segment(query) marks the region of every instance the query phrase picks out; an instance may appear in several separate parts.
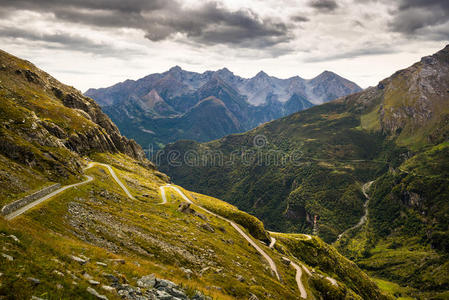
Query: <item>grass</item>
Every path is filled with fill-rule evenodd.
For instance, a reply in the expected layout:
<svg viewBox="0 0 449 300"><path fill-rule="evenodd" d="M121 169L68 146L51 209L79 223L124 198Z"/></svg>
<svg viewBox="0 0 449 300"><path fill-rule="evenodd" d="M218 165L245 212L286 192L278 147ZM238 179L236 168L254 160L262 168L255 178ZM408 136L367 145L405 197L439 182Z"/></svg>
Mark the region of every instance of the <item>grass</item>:
<svg viewBox="0 0 449 300"><path fill-rule="evenodd" d="M265 231L263 223L255 217L238 209L237 207L215 198L200 194L187 191L181 187L180 188L197 203L209 210L233 221L248 229L250 234L257 239L269 243L269 238L267 232Z"/></svg>
<svg viewBox="0 0 449 300"><path fill-rule="evenodd" d="M381 126L380 124L378 110L379 112L379 108L380 107L376 106L371 111L362 115L361 116L361 127L363 130L374 131L379 131L381 130Z"/></svg>
<svg viewBox="0 0 449 300"><path fill-rule="evenodd" d="M373 278L373 279L382 291L383 291L394 297L399 300L412 300L416 298L414 298L406 296L402 296L403 294L408 295L406 294L410 293L409 289L405 287L401 287L401 286L395 283L380 279L376 278Z"/></svg>
<svg viewBox="0 0 449 300"><path fill-rule="evenodd" d="M449 237L447 215L449 208L447 204L448 192L448 163L447 156L449 143L445 142L425 149L421 152L404 161L396 170L392 170L377 179L370 190L369 218L367 223L357 231L341 239L335 246L348 257L355 260L359 266L374 277L409 288L401 291L402 295L411 297L420 298L444 299L444 295L449 288L448 235Z"/></svg>
<svg viewBox="0 0 449 300"><path fill-rule="evenodd" d="M163 206L151 200L160 200L156 187L165 183L150 171L132 163L128 163L125 156L100 155L104 162L112 163L120 178L131 188L131 192L137 196L136 200L129 200L120 188L103 168L97 167L88 170L87 174L93 175L95 179L92 183L69 190L40 205L31 211L9 223L3 223L3 230L7 235L14 233L22 240L24 248L22 253L12 249L7 252L15 257L13 268L4 270L0 268L6 278L13 278L12 273L17 264L23 265L24 269L21 273L24 278L30 273L40 278L43 283L36 288L24 289L24 297L37 296L47 291L51 295L63 295L56 288L52 273L56 266L50 263L53 257L64 263L64 268L78 275L85 271L101 282L105 281L101 274L104 270L93 263L81 268L66 257L70 255L85 255L93 261L102 261L107 262L109 258L118 257L125 259L126 265L108 265L106 272L123 274L132 284L140 276L153 273L181 284L189 289L198 289L218 299L247 298L250 292L263 299L269 294L276 298L295 299L294 284L287 288L276 280L267 268L264 260L229 224L217 218L208 216L207 222L192 215L186 215L176 210L180 199L172 193L168 193L169 203ZM82 280L77 287L71 286L71 279L63 279L64 296L87 297L84 291L88 284ZM11 289L27 285L25 280L4 283L3 294L8 294ZM191 279L186 279L180 267L190 268L194 273ZM212 233L207 231L200 226L206 222L216 230ZM292 271L286 267L284 278L295 279ZM41 251L32 256L27 253L38 246ZM74 215L68 212L74 207L82 210ZM245 278L245 282L237 281L237 273ZM144 197L138 194L148 193L151 197ZM206 289L218 285L220 289ZM95 218L89 217L89 212L95 214ZM134 176L127 172L132 169ZM209 266L205 272L200 271ZM140 178L137 185L136 178Z"/></svg>
<svg viewBox="0 0 449 300"><path fill-rule="evenodd" d="M96 166L85 172L95 178L91 183L68 190L48 200L10 222L0 221L0 238L5 247L2 252L14 257L14 261L0 264L0 271L3 275L0 295L10 295L12 291L19 290L18 297L27 298L34 296L55 298L68 297L76 299L89 299L86 289L90 284L82 277L85 272L103 284L109 284L102 274L106 272L124 278L133 286L141 276L152 273L180 284L189 291L199 290L215 299L247 299L251 293L262 299L296 299L298 294L294 269L283 263L281 257L286 255L299 262L298 258L310 265L303 257L292 257L282 244L274 250L255 240L274 259L281 277L281 283L277 280L260 254L226 222L210 215L193 206L195 210L205 215L207 219L178 211L178 204L184 201L173 190L167 189L168 204L160 205L159 187L168 183L157 171L145 168L125 155L97 154L91 158L111 165L136 199L129 200L104 167ZM257 228L264 233L262 224L255 218L220 200L185 190L186 194L205 207L240 222L244 229ZM333 288L321 277L305 275L303 279L310 299ZM71 260L70 255L90 257L89 262L83 266ZM319 261L315 267L322 276L334 276L332 272L328 273ZM41 284L34 286L27 280L30 276L40 279ZM181 268L190 268L194 274L188 279ZM20 238L20 243L15 243L10 237L10 233ZM117 298L116 294L100 291L111 299ZM318 242L313 244L317 251L326 244ZM116 258L125 259L125 264L110 262ZM106 267L98 266L96 261L108 263ZM206 229L205 224L213 228L213 233ZM237 274L244 278L243 283L237 279ZM63 278L56 274L55 270L64 274ZM337 261L344 258L334 257Z"/></svg>

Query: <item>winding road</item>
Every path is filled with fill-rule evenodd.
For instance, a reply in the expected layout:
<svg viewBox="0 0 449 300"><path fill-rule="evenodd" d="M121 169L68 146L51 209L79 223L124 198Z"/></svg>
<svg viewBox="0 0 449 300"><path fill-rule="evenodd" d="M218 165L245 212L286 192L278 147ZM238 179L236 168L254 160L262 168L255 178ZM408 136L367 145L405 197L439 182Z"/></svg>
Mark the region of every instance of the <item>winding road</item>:
<svg viewBox="0 0 449 300"><path fill-rule="evenodd" d="M84 169L88 169L94 166L102 166L107 168L113 178L116 182L122 189L130 199L135 200L135 199L131 194L126 187L118 177L115 172L110 165L102 163L94 162L90 162L86 168Z"/></svg>
<svg viewBox="0 0 449 300"><path fill-rule="evenodd" d="M310 276L312 276L312 274L308 268L301 264L301 266L297 264L290 260L290 264L296 271L295 279L299 290L301 298L306 299L307 297L307 293L301 279L302 277L302 270L303 270ZM273 248L277 240L273 237L271 237L271 242L269 248ZM303 234L306 238L306 240L311 240L312 238L311 236L307 234ZM279 232L275 232L267 231L271 234L272 233L277 233Z"/></svg>
<svg viewBox="0 0 449 300"><path fill-rule="evenodd" d="M161 194L163 202L161 204L167 202L165 192L166 191L162 192L165 188L171 188L175 190L185 201L191 204L194 204L206 212L210 214L227 222L247 241L261 254L268 263L271 269L276 276L279 281L280 277L276 265L269 255L261 248L234 222L226 218L216 214L201 206L191 201L178 187L171 185L167 185L161 187Z"/></svg>
<svg viewBox="0 0 449 300"><path fill-rule="evenodd" d="M162 186L159 188L161 193L162 202L158 204L161 204L162 205L167 203L165 188L170 187L172 186L169 184L165 186Z"/></svg>
<svg viewBox="0 0 449 300"><path fill-rule="evenodd" d="M368 215L368 206L370 198L369 197L367 193L367 191L370 187L374 181L372 181L365 183L362 187L362 192L364 195L366 199L364 206L365 213L364 214L361 218L357 224L349 228L340 234L338 236L336 242L340 240L343 235L361 226L366 222Z"/></svg>
<svg viewBox="0 0 449 300"><path fill-rule="evenodd" d="M301 279L302 275L302 268L297 264L292 261L290 263L295 270L296 270L296 274L295 279L297 283L301 298L307 299L307 293L303 284L302 283Z"/></svg>
<svg viewBox="0 0 449 300"><path fill-rule="evenodd" d="M84 175L87 179L85 181L65 186L62 187L57 190L42 197L28 204L5 216L5 219L9 221L24 213L32 208L45 201L57 195L70 188L72 188L89 183L89 182L93 181L93 177L88 175ZM84 170L88 169L95 166L101 166L106 167L113 178L117 183L123 190L130 199L135 199L131 194L126 187L118 177L115 172L110 165L102 163L94 162L90 162Z"/></svg>
<svg viewBox="0 0 449 300"><path fill-rule="evenodd" d="M173 188L185 201L191 204L194 204L206 212L229 223L252 247L256 249L267 262L278 280L280 281L280 277L275 263L267 253L234 222L211 211L197 204L196 204L187 197L182 190L175 186L169 184L160 187L162 202L159 204L163 204L167 203L166 193L165 188ZM65 190L86 184L94 180L93 176L85 175L86 180L81 182L61 187L57 190L50 193L28 204L5 216L5 220L11 220L21 215L41 203L65 191ZM107 168L107 169L112 177L130 199L135 199L124 184L118 177L110 165L96 162L89 162L88 166L83 170L89 169L95 166L101 166ZM299 289L301 298L307 299L307 293L301 280L303 268L310 275L310 270L291 261L291 265L296 269L296 274L295 278ZM276 242L275 238L271 236L271 242L268 248L273 248ZM308 240L312 238L307 235Z"/></svg>

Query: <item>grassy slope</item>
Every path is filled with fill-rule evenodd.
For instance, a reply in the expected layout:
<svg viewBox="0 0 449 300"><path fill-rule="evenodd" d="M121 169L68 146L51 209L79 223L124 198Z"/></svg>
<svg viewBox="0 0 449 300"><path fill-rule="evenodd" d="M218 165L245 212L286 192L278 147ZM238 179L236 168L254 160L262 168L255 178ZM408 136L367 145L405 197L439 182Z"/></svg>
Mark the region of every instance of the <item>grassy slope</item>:
<svg viewBox="0 0 449 300"><path fill-rule="evenodd" d="M276 248L281 252L289 255L303 262L312 272L312 276L304 275L307 279L307 284L317 290L327 290L324 297L326 299L360 299L378 299L386 296L379 294L376 290L376 284L352 262L346 259L332 247L323 242L320 238L314 237L310 239L303 235L299 234L272 233L277 240ZM338 281L337 286L332 285L326 278L328 276Z"/></svg>
<svg viewBox="0 0 449 300"><path fill-rule="evenodd" d="M68 183L81 180L81 155L86 155L96 151L109 151L116 152L120 150L134 157L143 156L143 151L132 142L121 136L115 126L94 101L85 97L78 91L72 87L66 86L32 64L0 50L0 167L0 183L2 187L0 194L0 206L53 182Z"/></svg>
<svg viewBox="0 0 449 300"><path fill-rule="evenodd" d="M0 181L2 184L2 189L0 189L0 206L4 207L3 205L20 198L51 184L51 182L42 174L32 169L28 168L16 163L12 162L0 154Z"/></svg>
<svg viewBox="0 0 449 300"><path fill-rule="evenodd" d="M19 248L9 243L7 253L17 258L13 263L4 265L7 269L2 271L5 279L2 294L7 294L10 290L27 284L26 279L28 275L37 276L44 282L36 288L21 289L24 293L38 295L46 291L53 295L59 295L84 297L87 284L83 279L78 286L71 285L72 278L61 280L65 287L63 291L57 291L52 270L70 270L79 276L85 270L97 280L104 282L101 273L105 271L111 273L120 272L132 283L139 277L153 272L176 282L184 282L188 286L205 290L207 286L219 286L223 288L223 293L212 290L205 293L225 299L224 293L239 298L248 296L248 291L252 291L260 297L265 298L263 293L268 291L277 298L294 299L294 291L288 290L276 281L265 268L264 263L249 245L243 242L231 227L219 220L211 219L208 223L217 230L213 234L206 231L198 225L206 222L196 217L186 215L177 211L177 198L172 196L169 204L163 206L157 205L160 201L157 186L165 183L158 177L135 164L129 164L129 158L117 156L113 157L101 155L103 159L114 165L119 175L138 196L136 201L128 200L118 186L111 184L109 174L100 168L95 168L87 172L96 178L93 183L66 192L10 223L2 222L2 229L6 234L15 233L23 242ZM95 265L94 261L108 262L108 258L117 257L123 258L128 262L124 265L108 264L107 269ZM82 268L67 257L71 255L85 255L93 261ZM96 219L72 214L66 212L75 206L87 213L95 213ZM191 268L195 275L190 281L186 279L179 267ZM12 273L17 274L17 266L22 266L21 279L16 279ZM243 284L236 279L235 274L241 274L247 281ZM206 266L212 267L200 277L199 272ZM28 256L36 246L40 249L39 253ZM58 259L63 265L52 262L52 258ZM249 280L254 277L256 284ZM236 265L237 260L242 266Z"/></svg>
<svg viewBox="0 0 449 300"><path fill-rule="evenodd" d="M281 254L262 245L275 261L282 278L281 284L275 279L261 256L227 223L210 215L207 220L177 211L180 197L175 193L167 189L168 203L160 206L159 186L166 184L163 174L143 168L136 162L123 155L95 154L93 159L111 164L136 198L131 201L111 179L109 173L101 167L90 168L87 172L96 179L91 183L66 191L10 222L0 221L0 239L5 248L1 252L15 257L13 262L4 261L0 266L2 277L1 295L9 295L14 292L17 297L28 298L32 296L52 297L89 298L86 289L88 284L82 275L85 271L103 284L108 284L102 273L110 273L124 278L133 285L142 276L151 273L181 284L190 291L199 290L218 299L245 299L252 293L263 299L296 299L297 294L294 269L281 263ZM196 202L228 215L238 215L235 209L220 201L200 194L193 194ZM70 255L89 257L90 261L84 267L70 259ZM194 272L190 280L186 278L180 267L189 268ZM28 276L41 279L41 284L34 286L28 281ZM204 229L201 225L207 223L215 229L213 233ZM126 264L114 263L108 259L123 258ZM113 300L118 295L108 292L101 292ZM311 294L321 294L313 287L309 287ZM106 267L95 265L97 261L108 263ZM17 236L21 242L14 242L10 234ZM318 252L320 247L328 247L321 243L316 245ZM57 275L54 270L62 272L64 277ZM243 276L244 282L238 280L237 275ZM374 285L371 292L378 293ZM79 279L74 280L70 272ZM229 208L233 213L226 213ZM60 290L58 284L64 286Z"/></svg>

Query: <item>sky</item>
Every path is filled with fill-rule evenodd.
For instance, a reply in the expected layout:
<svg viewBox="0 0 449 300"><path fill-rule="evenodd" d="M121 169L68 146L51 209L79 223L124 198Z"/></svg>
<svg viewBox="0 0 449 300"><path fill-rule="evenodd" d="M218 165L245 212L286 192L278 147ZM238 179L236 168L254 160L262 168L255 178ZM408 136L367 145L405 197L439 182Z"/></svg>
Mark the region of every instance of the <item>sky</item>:
<svg viewBox="0 0 449 300"><path fill-rule="evenodd" d="M327 69L357 83L364 88L375 85L381 80L419 60L423 56L429 55L443 48L449 42L449 0L218 0L214 1L196 0L0 0L0 49L32 62L64 83L71 85L84 92L89 88L106 87L128 79L137 79L149 74L163 72L176 65L190 71L202 72L226 67L241 77L252 77L261 70L273 76L285 78L297 75L306 79L314 77Z"/></svg>

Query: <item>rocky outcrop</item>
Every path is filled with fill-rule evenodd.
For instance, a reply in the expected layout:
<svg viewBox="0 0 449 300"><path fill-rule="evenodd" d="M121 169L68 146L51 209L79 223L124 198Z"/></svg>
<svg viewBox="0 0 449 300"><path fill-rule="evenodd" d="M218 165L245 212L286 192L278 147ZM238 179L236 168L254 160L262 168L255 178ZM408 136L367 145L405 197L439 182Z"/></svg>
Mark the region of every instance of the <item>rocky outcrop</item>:
<svg viewBox="0 0 449 300"><path fill-rule="evenodd" d="M110 282L110 286L103 286L103 289L112 291L116 291L119 296L123 299L133 300L169 299L192 300L210 300L211 298L202 294L202 293L197 290L193 296L188 296L185 290L180 286L171 281L163 279L156 278L154 274L144 276L137 280L137 287L128 284L124 284L120 282L119 278L111 274L104 274L105 276ZM95 295L100 293L93 290L89 292L98 297L96 298L103 299Z"/></svg>
<svg viewBox="0 0 449 300"><path fill-rule="evenodd" d="M422 128L439 127L434 125L439 123L448 114L449 100L448 94L449 88L449 46L431 56L422 57L421 61L406 69L397 72L390 77L380 82L378 87L383 90L383 100L379 110L379 115L381 127L385 134L396 136L405 131L407 135L412 135ZM427 142L432 142L429 134Z"/></svg>
<svg viewBox="0 0 449 300"><path fill-rule="evenodd" d="M108 116L102 112L100 107L91 99L84 96L77 91L66 94L56 87L53 87L52 90L56 97L58 97L66 107L72 108L83 115L88 120L100 126L90 131L85 133L72 134L69 138L66 144L70 149L83 154L93 150L103 152L107 151L114 152L121 152L126 154L139 160L145 160L145 154L140 146L134 140L129 140L121 135L118 129Z"/></svg>
<svg viewBox="0 0 449 300"><path fill-rule="evenodd" d="M27 149L25 156L34 156L30 161L39 155L38 150L42 151L41 147L65 148L79 155L84 155L94 152L121 152L149 165L143 150L136 142L123 137L118 129L111 120L92 99L86 97L79 91L63 84L30 63L19 59L0 50L0 77L3 101L0 118L0 138L4 137L11 146L7 147L3 145L0 149L1 153L11 158L11 149ZM20 138L28 143L19 142ZM31 149L35 145L38 149Z"/></svg>

